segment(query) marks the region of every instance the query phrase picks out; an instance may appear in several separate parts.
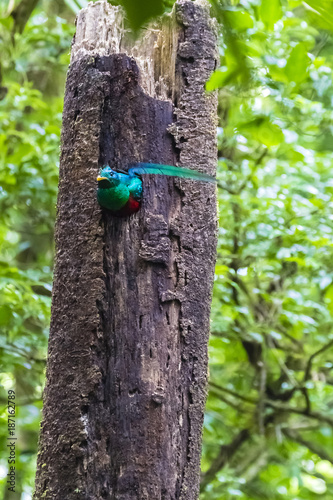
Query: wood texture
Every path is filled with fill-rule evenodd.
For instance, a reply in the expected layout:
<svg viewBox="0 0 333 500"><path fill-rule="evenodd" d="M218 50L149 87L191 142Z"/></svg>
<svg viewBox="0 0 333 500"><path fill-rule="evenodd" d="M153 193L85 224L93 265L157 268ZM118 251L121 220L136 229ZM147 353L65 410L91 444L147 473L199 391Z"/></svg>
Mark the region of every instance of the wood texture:
<svg viewBox="0 0 333 500"><path fill-rule="evenodd" d="M46 387L36 483L35 499L195 500L198 496L202 422L206 395L209 317L216 247L216 199L214 186L196 181L158 176L144 176L144 197L142 209L130 218L116 218L99 207L96 200L96 177L100 166L108 162L112 167L126 169L130 163L141 161L185 165L213 175L216 162L216 96L205 94L204 84L216 65L216 35L206 6L199 2L180 1L155 34L153 56L150 41L128 46L127 53L116 53L120 46L112 41L112 49L104 50L88 43L84 36L76 40L66 86L56 238L57 249ZM94 20L89 9L110 9L103 1L97 7L89 6L83 17ZM141 61L130 56L134 51L141 52ZM78 43L87 48L80 51Z"/></svg>

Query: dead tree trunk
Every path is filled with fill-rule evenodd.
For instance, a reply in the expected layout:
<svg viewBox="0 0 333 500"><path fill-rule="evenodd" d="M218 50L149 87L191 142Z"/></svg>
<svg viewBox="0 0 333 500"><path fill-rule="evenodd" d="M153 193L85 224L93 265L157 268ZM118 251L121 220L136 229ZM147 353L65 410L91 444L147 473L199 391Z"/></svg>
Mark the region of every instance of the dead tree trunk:
<svg viewBox="0 0 333 500"><path fill-rule="evenodd" d="M207 351L210 306L216 246L216 204L215 187L202 182L159 176L144 176L144 201L140 212L128 218L116 218L99 207L96 200L96 177L100 166L106 164L125 171L130 163L141 161L188 166L214 175L216 162L216 96L205 94L204 86L216 63L216 34L206 3L179 0L173 12L152 29L145 30L144 38L132 45L126 38L121 11L104 1L91 4L79 14L65 96L56 242L57 249L46 387L36 483L35 499L69 500L130 499L145 500L170 499L195 500L198 495L202 421L206 395Z"/></svg>

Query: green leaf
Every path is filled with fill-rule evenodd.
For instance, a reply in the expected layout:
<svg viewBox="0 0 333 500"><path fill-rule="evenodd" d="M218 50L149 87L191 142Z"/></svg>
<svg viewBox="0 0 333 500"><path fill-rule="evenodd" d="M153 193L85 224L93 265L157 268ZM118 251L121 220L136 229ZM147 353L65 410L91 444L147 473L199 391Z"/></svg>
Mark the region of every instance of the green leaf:
<svg viewBox="0 0 333 500"><path fill-rule="evenodd" d="M248 65L248 56L247 58L248 47L238 39L231 39L225 51L224 62L224 66L213 73L206 84L206 89L209 91L229 85L248 86L250 79L250 73Z"/></svg>
<svg viewBox="0 0 333 500"><path fill-rule="evenodd" d="M236 80L237 74L238 76L238 71L236 70L228 70L226 69L225 71L221 70L218 70L213 73L210 78L206 84L206 90L208 91L212 91L216 89L221 88L226 85L232 81Z"/></svg>
<svg viewBox="0 0 333 500"><path fill-rule="evenodd" d="M332 316L333 314L333 285L330 285L327 289L325 295L325 300L327 304L328 309L330 312Z"/></svg>
<svg viewBox="0 0 333 500"><path fill-rule="evenodd" d="M283 133L279 126L273 123L266 117L259 117L247 123L238 126L239 131L246 133L246 132L251 134L253 138L254 138L262 144L266 146L275 146L283 142L284 138Z"/></svg>
<svg viewBox="0 0 333 500"><path fill-rule="evenodd" d="M6 305L2 305L4 306L0 306L0 326L4 327L7 326L12 316L12 312L10 307Z"/></svg>
<svg viewBox="0 0 333 500"><path fill-rule="evenodd" d="M260 8L260 17L263 22L268 29L273 29L275 24L282 16L282 9L280 0L262 0Z"/></svg>
<svg viewBox="0 0 333 500"><path fill-rule="evenodd" d="M4 27L10 31L12 30L14 22L14 20L12 16L9 16L5 17L0 17L0 24L4 26Z"/></svg>
<svg viewBox="0 0 333 500"><path fill-rule="evenodd" d="M127 16L133 30L137 30L150 19L157 16L161 15L164 11L164 0L120 0L120 4L125 8Z"/></svg>
<svg viewBox="0 0 333 500"><path fill-rule="evenodd" d="M305 43L298 43L292 50L287 62L285 69L285 73L289 81L300 83L307 79L308 75L308 68L311 61L309 56L307 54L307 49Z"/></svg>
<svg viewBox="0 0 333 500"><path fill-rule="evenodd" d="M320 28L328 30L333 31L333 19L332 0L308 0L305 2L303 2L304 6L307 10L307 16L312 24Z"/></svg>
<svg viewBox="0 0 333 500"><path fill-rule="evenodd" d="M224 13L224 19L227 25L231 28L237 31L241 32L251 28L253 28L253 20L249 13L243 10L226 10Z"/></svg>

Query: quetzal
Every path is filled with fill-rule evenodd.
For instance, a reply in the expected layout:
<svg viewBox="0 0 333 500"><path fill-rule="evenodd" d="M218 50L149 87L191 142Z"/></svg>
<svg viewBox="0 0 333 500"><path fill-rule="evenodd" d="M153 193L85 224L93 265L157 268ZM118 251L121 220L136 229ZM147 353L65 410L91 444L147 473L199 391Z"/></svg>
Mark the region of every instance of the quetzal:
<svg viewBox="0 0 333 500"><path fill-rule="evenodd" d="M129 168L128 172L119 172L112 170L110 166L103 166L97 179L98 183L97 198L100 205L109 210L116 216L126 216L139 211L141 202L143 190L142 181L139 176L143 174L156 174L186 178L202 181L215 183L216 179L213 177L188 168L165 165L146 163L138 163Z"/></svg>

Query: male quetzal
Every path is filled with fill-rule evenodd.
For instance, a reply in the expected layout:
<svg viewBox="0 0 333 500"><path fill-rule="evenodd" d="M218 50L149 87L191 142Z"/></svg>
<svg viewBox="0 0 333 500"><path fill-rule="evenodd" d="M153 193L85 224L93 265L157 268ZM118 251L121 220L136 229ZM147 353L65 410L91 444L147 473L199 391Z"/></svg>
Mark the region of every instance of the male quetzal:
<svg viewBox="0 0 333 500"><path fill-rule="evenodd" d="M112 170L110 166L103 166L97 179L98 183L97 200L101 206L108 209L116 216L126 216L136 212L140 209L143 189L140 175L145 174L156 174L186 178L202 181L211 182L216 182L216 178L191 169L173 166L147 163L138 163L129 168L127 173Z"/></svg>

